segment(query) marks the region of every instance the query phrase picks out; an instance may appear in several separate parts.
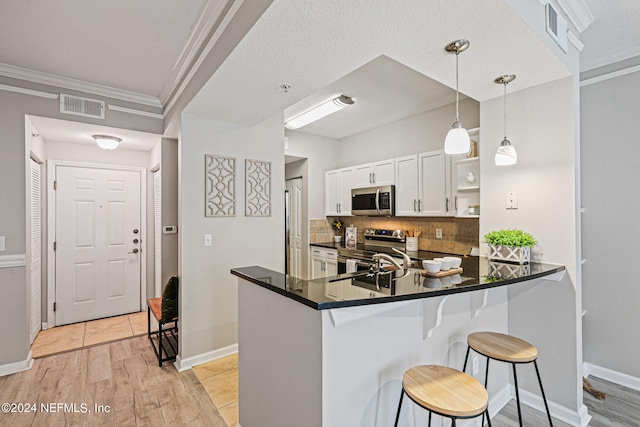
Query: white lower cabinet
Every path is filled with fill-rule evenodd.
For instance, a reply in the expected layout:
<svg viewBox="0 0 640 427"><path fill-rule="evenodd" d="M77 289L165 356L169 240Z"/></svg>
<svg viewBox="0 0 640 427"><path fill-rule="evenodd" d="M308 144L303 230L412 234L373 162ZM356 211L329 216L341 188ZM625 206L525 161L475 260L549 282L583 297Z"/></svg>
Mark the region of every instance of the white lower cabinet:
<svg viewBox="0 0 640 427"><path fill-rule="evenodd" d="M449 213L449 201L447 197L446 162L443 150L435 151L397 158L395 167L396 175L396 216L443 216Z"/></svg>
<svg viewBox="0 0 640 427"><path fill-rule="evenodd" d="M311 253L311 278L313 279L337 275L337 249L329 249L313 247Z"/></svg>

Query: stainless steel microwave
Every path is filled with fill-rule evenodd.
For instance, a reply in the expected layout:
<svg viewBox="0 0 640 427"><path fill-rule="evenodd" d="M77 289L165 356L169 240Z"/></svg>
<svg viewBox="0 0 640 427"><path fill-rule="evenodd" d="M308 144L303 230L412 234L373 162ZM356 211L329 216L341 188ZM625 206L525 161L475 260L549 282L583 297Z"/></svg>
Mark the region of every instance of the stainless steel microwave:
<svg viewBox="0 0 640 427"><path fill-rule="evenodd" d="M395 186L391 185L372 187L351 189L351 196L352 200L351 207L351 211L352 215L376 216L395 216Z"/></svg>

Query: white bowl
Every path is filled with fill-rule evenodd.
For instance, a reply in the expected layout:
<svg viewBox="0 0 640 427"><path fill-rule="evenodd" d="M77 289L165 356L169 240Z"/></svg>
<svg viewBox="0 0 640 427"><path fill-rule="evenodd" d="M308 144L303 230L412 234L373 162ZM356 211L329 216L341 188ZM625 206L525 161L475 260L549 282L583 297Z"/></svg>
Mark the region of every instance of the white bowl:
<svg viewBox="0 0 640 427"><path fill-rule="evenodd" d="M443 287L449 287L453 285L453 282L450 276L446 276L441 278Z"/></svg>
<svg viewBox="0 0 640 427"><path fill-rule="evenodd" d="M454 257L448 256L443 258L446 260L451 261L451 268L456 269L454 268L458 268L461 266L462 258L458 257Z"/></svg>
<svg viewBox="0 0 640 427"><path fill-rule="evenodd" d="M424 282L424 287L434 289L438 289L442 288L442 281L438 278L433 278L427 277Z"/></svg>
<svg viewBox="0 0 640 427"><path fill-rule="evenodd" d="M451 275L450 277L452 281L452 284L459 284L462 282L460 274L453 274L455 275Z"/></svg>
<svg viewBox="0 0 640 427"><path fill-rule="evenodd" d="M442 263L438 261L432 260L423 260L422 263L424 269L429 273L437 273L441 268Z"/></svg>
<svg viewBox="0 0 640 427"><path fill-rule="evenodd" d="M440 261L442 264L440 270L443 271L448 271L451 267L451 261L444 258L434 258L435 261Z"/></svg>

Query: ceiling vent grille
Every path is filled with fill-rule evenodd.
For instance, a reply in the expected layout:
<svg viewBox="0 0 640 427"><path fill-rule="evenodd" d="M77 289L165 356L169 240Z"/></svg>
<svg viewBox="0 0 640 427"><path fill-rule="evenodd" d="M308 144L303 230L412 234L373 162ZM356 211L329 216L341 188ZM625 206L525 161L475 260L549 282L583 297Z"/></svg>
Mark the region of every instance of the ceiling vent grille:
<svg viewBox="0 0 640 427"><path fill-rule="evenodd" d="M561 15L558 12L551 3L546 3L546 28L547 32L566 54L568 47L568 25L566 19Z"/></svg>
<svg viewBox="0 0 640 427"><path fill-rule="evenodd" d="M101 119L105 119L105 102L103 101L63 94L60 94L60 112L64 114L69 114L86 117Z"/></svg>

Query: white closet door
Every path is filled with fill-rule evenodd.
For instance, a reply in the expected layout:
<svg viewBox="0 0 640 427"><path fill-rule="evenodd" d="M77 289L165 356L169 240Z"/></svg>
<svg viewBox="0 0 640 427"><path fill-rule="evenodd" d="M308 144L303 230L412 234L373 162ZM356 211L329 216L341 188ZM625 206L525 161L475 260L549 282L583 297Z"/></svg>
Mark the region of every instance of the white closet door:
<svg viewBox="0 0 640 427"><path fill-rule="evenodd" d="M42 321L41 320L41 168L39 164L31 158L30 164L31 174L31 189L30 201L31 209L30 227L31 231L30 242L30 341L32 343L41 328Z"/></svg>
<svg viewBox="0 0 640 427"><path fill-rule="evenodd" d="M162 269L161 242L162 236L161 213L161 174L159 169L153 173L154 195L154 229L155 241L154 260L155 282L155 296L157 297L161 295L162 291Z"/></svg>

